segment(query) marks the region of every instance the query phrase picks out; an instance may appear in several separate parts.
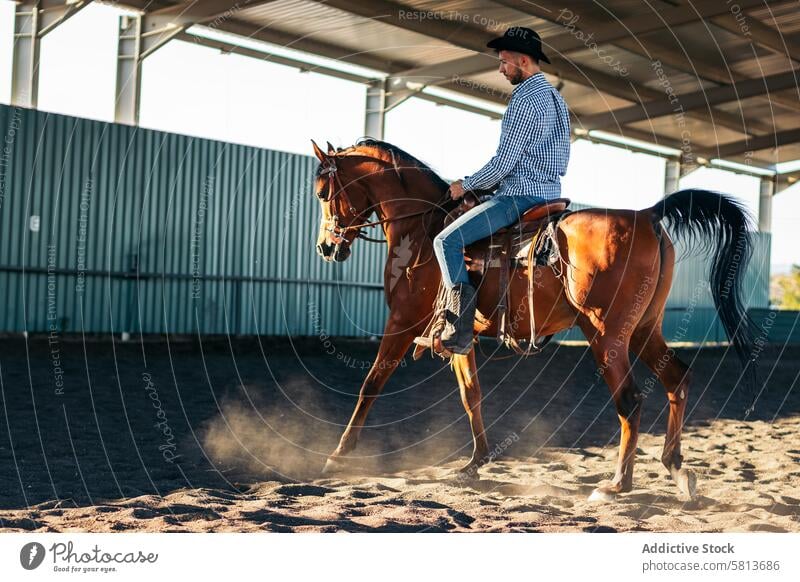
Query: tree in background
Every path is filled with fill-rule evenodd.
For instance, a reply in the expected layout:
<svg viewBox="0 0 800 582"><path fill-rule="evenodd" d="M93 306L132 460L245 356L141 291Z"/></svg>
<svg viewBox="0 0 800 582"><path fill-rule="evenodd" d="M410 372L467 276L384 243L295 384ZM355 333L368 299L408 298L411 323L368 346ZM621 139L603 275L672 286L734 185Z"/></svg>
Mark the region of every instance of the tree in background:
<svg viewBox="0 0 800 582"><path fill-rule="evenodd" d="M782 309L793 310L800 310L800 265L793 265L789 274L778 275L771 277L771 304Z"/></svg>

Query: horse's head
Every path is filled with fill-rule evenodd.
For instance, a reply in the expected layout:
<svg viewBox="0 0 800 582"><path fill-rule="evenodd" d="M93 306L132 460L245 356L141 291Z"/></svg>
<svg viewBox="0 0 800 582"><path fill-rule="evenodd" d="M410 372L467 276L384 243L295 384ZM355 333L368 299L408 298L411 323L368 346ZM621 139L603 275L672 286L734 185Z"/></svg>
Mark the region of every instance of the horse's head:
<svg viewBox="0 0 800 582"><path fill-rule="evenodd" d="M366 168L360 167L364 161L363 156L347 156L342 152L338 152L328 143L328 153L322 151L312 139L313 150L320 162L315 179L315 193L320 202L322 211L320 228L316 246L317 253L327 261L341 262L347 259L351 253L350 246L359 233L358 225L364 223L373 208L369 201L367 187L364 179Z"/></svg>

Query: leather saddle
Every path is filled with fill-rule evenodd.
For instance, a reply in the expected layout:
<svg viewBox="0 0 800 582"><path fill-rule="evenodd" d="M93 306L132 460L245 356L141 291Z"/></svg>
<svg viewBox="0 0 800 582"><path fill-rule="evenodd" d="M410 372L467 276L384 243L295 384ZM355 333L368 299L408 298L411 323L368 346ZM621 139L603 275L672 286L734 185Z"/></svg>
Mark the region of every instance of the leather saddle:
<svg viewBox="0 0 800 582"><path fill-rule="evenodd" d="M552 265L558 258L557 242L555 238L555 226L567 214L570 200L565 198L558 198L534 207L525 212L518 222L497 231L491 236L471 244L465 248L465 260L468 271L483 275L488 268L500 267L504 259L510 260L508 267L527 266L530 259L534 260L534 265ZM448 225L466 212L482 202L482 197L468 191L462 204L448 214L444 224Z"/></svg>
<svg viewBox="0 0 800 582"><path fill-rule="evenodd" d="M498 318L497 340L522 356L537 354L552 339L552 335L545 337L538 343L533 308L534 282L533 270L528 268L528 300L531 335L524 349L509 330L507 315L510 297L509 276L513 268L535 265L550 266L555 269L561 259L556 234L557 223L569 213L570 199L560 198L538 205L524 213L518 222L496 232L492 235L467 246L464 253L467 270L481 279L489 268L499 268L499 287L501 291L496 311L490 316ZM414 359L419 359L427 346L434 354L432 330L444 316L445 298L444 288L441 283L434 307L435 313L422 336L430 341L414 341L418 344L414 352ZM460 205L449 213L444 222L445 226L481 202L481 192L468 192Z"/></svg>

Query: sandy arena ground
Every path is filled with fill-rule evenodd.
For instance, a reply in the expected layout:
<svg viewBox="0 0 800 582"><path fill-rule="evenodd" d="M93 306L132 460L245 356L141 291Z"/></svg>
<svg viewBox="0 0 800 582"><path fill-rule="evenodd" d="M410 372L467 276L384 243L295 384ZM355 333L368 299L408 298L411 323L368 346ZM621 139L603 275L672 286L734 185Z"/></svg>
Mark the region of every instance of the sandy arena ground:
<svg viewBox="0 0 800 582"><path fill-rule="evenodd" d="M408 356L377 402L347 473L323 477L318 474L351 412L361 382L378 344L332 339L329 345L309 339L291 346L288 340L205 340L202 350L196 341L115 344L61 338L56 362L46 339L0 339L1 402L0 427L0 531L381 531L404 532L429 531L673 531L800 531L800 391L795 387L800 367L800 347L772 347L759 354L759 366L767 388L753 418L741 420L747 396L734 388L739 369L723 348L681 349L678 354L696 371L684 441L685 462L698 474L698 498L682 499L659 460L664 438L666 397L644 366L637 365L637 381L646 393L634 491L606 504L586 500L596 483L611 476L616 462L619 426L605 386L594 382L594 363L583 347L552 346L538 357L488 362L479 356L489 439L500 455L473 480L458 479L454 469L467 460L472 444L455 380L445 363L427 358L415 363Z"/></svg>

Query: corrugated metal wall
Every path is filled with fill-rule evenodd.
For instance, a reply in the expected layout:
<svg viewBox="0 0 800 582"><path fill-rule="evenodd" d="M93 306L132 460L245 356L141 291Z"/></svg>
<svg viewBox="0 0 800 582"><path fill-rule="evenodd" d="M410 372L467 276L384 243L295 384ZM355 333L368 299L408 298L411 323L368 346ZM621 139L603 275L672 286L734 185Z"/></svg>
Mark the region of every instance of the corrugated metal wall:
<svg viewBox="0 0 800 582"><path fill-rule="evenodd" d="M173 333L360 336L381 334L386 314L382 290L383 246L358 242L351 259L339 266L322 262L314 251L320 208L312 193L311 179L316 163L314 158L4 106L0 106L0 234L0 294L0 331ZM665 326L668 338L686 341L721 341L725 337L716 320L706 282L707 267L704 258L692 257L679 262ZM769 235L760 234L746 284L752 307L768 306ZM564 337L582 339L574 330ZM38 232L30 222L39 216Z"/></svg>
<svg viewBox="0 0 800 582"><path fill-rule="evenodd" d="M760 339L770 343L782 345L787 344L800 344L800 311L781 310L756 309L751 311L751 315L754 321L759 325L760 333Z"/></svg>
<svg viewBox="0 0 800 582"><path fill-rule="evenodd" d="M118 332L295 335L369 335L381 333L385 317L381 273L386 248L362 243L351 260L338 266L322 262L314 251L320 212L310 181L316 162L314 158L11 107L0 106L2 145L0 163L0 230L3 242L0 246L0 331ZM31 217L39 217L39 232L31 230Z"/></svg>

